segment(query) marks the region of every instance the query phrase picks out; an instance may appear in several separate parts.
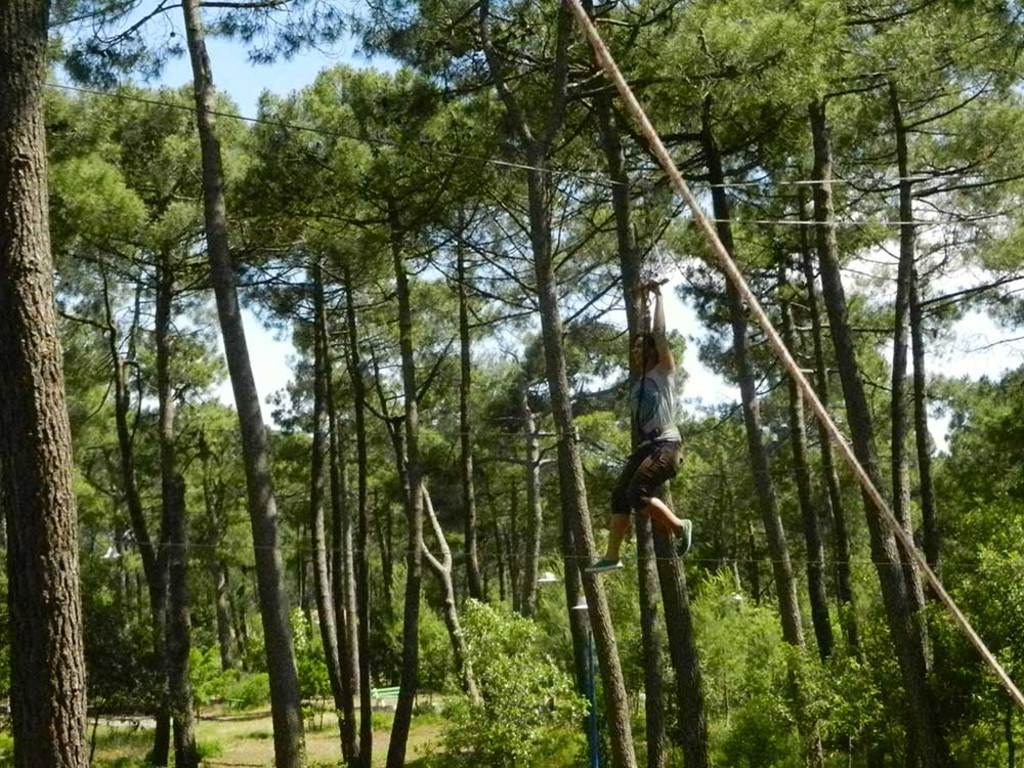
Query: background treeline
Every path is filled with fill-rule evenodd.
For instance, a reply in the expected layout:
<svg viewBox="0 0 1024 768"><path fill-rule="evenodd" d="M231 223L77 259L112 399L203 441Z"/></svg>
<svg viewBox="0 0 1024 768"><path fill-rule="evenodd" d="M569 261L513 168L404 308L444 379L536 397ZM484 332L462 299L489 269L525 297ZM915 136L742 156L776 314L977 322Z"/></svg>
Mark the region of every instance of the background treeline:
<svg viewBox="0 0 1024 768"><path fill-rule="evenodd" d="M350 18L320 3L185 3L185 35L158 32L181 24L167 3L60 3L52 9L50 54L78 86L45 89L50 228L71 440L89 712L153 714L152 764L196 765L195 712L212 705L272 706L277 766L303 764L304 700L329 699L347 765L405 765L419 690L442 693L438 765L583 765L588 647L596 656L602 754L614 766L1015 766L1021 716L908 562L786 376L734 289L700 259L709 253L605 80L565 6L555 2L391 2L357 7ZM1017 6L994 2L650 1L587 7L751 285L878 486L1011 676L1024 679L1021 468L1024 457L1024 368L991 377L950 378L935 364L957 351L959 322L985 316L1011 329L1021 322L1021 22ZM666 537L641 519L624 574L600 579L580 572L600 548L611 485L629 449L627 336L644 322L633 288L664 274L703 324L672 329L675 354L696 343L702 363L738 387L739 402L691 408L684 417L685 466L667 493L696 526L696 546L683 565ZM343 28L400 65L393 73L334 66L289 96L264 95L252 120L215 92L204 34L234 36L264 60L336 40ZM295 341L293 382L260 412L239 307ZM165 56L188 50L195 86L179 90L118 86L126 72L157 71ZM387 747L375 746L371 688L401 686ZM9 690L18 713L19 633L12 632ZM928 419L949 417L948 448L937 453ZM8 492L8 536L25 524ZM8 588L30 571L10 559ZM236 409L214 393L229 378ZM10 588L11 612L32 597Z"/></svg>

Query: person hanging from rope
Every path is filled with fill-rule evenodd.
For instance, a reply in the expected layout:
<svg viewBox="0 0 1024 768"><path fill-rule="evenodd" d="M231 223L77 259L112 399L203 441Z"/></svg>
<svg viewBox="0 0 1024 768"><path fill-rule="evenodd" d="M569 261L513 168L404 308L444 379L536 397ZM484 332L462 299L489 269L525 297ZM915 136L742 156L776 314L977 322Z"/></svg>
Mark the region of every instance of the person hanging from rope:
<svg viewBox="0 0 1024 768"><path fill-rule="evenodd" d="M637 435L637 445L618 478L612 494L610 531L605 556L585 569L590 573L602 573L621 569L620 547L631 527L631 512L648 515L659 529L677 536L676 552L681 556L690 550L692 538L691 520L679 518L656 494L657 488L675 476L681 460L681 437L675 422L675 363L666 334L664 309L659 280L643 284L636 289L636 297L646 309L652 294L654 298L653 326L649 332L643 331L631 339L630 356L631 388L629 398L632 426ZM646 311L640 324L645 329L648 324Z"/></svg>

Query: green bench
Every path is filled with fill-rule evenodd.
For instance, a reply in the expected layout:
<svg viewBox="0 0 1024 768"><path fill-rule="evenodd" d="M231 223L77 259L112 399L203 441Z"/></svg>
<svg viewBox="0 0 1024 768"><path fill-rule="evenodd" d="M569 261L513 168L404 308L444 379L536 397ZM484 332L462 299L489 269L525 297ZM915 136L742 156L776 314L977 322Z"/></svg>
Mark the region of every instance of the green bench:
<svg viewBox="0 0 1024 768"><path fill-rule="evenodd" d="M371 706L375 707L379 706L381 707L385 706L385 702L397 702L400 690L399 686L376 688L371 689Z"/></svg>

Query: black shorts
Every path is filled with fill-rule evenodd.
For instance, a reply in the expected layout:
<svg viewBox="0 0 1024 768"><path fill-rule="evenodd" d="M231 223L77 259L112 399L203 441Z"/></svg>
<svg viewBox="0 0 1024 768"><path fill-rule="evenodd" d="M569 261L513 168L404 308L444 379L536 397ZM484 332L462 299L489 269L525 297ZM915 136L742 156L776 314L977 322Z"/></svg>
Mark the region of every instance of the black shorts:
<svg viewBox="0 0 1024 768"><path fill-rule="evenodd" d="M677 473L681 460L681 443L676 441L650 443L640 447L630 456L617 481L612 496L612 514L629 514L632 510L639 511L644 508L659 486L674 477Z"/></svg>

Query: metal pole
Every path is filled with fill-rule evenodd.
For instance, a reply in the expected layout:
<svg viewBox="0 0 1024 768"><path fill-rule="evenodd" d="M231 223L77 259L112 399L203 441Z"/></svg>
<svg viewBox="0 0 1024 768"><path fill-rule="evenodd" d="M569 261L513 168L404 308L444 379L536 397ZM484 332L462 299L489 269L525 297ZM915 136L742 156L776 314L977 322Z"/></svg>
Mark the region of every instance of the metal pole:
<svg viewBox="0 0 1024 768"><path fill-rule="evenodd" d="M600 761L596 704L594 659L593 646L593 636L588 624L587 639L588 690L590 703L589 722L589 731L588 735L590 759L590 768L600 768Z"/></svg>

